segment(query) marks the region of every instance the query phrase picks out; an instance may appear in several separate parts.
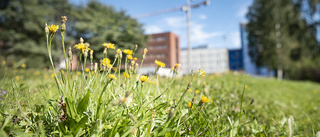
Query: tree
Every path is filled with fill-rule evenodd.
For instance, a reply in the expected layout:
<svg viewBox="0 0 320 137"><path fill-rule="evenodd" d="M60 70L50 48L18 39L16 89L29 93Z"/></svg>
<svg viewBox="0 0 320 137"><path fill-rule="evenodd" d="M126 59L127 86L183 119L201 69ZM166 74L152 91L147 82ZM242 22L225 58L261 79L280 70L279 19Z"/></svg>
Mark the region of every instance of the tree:
<svg viewBox="0 0 320 137"><path fill-rule="evenodd" d="M143 33L142 26L137 21L126 14L125 11L116 11L113 7L104 5L95 1L90 1L86 6L76 6L71 4L66 0L4 0L0 2L0 40L3 44L0 48L0 54L6 58L10 58L16 61L16 62L22 59L25 59L28 67L40 67L49 66L49 61L47 53L44 27L45 23L60 25L61 16L68 16L66 40L66 46L73 46L82 37L91 44L91 49L95 50L95 59L100 59L102 56L103 48L102 44L106 42L114 43L117 47L126 48L132 48L137 43L141 48L146 41L146 37ZM56 40L53 45L53 60L57 63L63 59L62 48L60 41L60 33L56 32Z"/></svg>
<svg viewBox="0 0 320 137"><path fill-rule="evenodd" d="M315 27L308 24L302 15L302 5L301 1L291 0L274 0L270 1L260 0L255 0L253 4L250 6L249 11L247 15L249 22L247 25L248 36L250 51L250 55L255 63L259 66L267 66L272 69L276 70L280 65L285 71L290 69L292 67L297 63L305 58L310 59L318 55L312 54L312 50L317 46L316 38Z"/></svg>
<svg viewBox="0 0 320 137"><path fill-rule="evenodd" d="M118 12L112 7L104 5L96 1L91 1L85 6L76 8L73 13L72 16L74 20L73 24L74 24L72 29L77 30L77 32L73 33L75 38L79 39L81 36L86 41L90 43L90 48L94 50L96 59L100 59L104 56L102 55L104 48L102 45L104 43L111 43L115 44L117 48L129 49L133 49L135 44L139 45L139 47L143 47L146 41L147 37L143 34L142 25L140 24L134 19L129 16L123 11ZM116 50L111 50L108 54L114 55Z"/></svg>
<svg viewBox="0 0 320 137"><path fill-rule="evenodd" d="M3 46L1 46L1 55L12 59L16 61L23 59L25 59L29 67L43 67L48 65L48 61L45 36L44 30L44 26L46 22L51 23L55 23L53 20L57 13L57 9L53 6L67 3L61 0L57 1L58 0L5 0L1 5L0 18L1 34L0 38L3 42ZM53 54L56 59L61 53L61 50L54 50Z"/></svg>

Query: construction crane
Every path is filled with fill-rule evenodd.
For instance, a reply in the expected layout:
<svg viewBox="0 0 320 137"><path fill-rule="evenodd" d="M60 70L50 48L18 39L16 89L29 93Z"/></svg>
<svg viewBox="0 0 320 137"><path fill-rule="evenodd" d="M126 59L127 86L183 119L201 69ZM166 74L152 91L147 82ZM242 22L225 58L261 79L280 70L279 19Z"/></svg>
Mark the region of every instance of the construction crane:
<svg viewBox="0 0 320 137"><path fill-rule="evenodd" d="M191 12L191 8L197 8L201 6L202 5L208 5L210 4L210 0L205 0L201 2L194 4L191 5L190 2L191 4L190 0L187 0L187 4L183 6L167 9L154 12L149 13L136 16L135 18L140 19L138 18L142 18L159 15L172 12L178 11L182 11L186 13L187 35L187 47L188 52L187 56L188 56L187 66L188 68L186 69L190 70L191 66L191 55L192 51L190 35L190 24Z"/></svg>

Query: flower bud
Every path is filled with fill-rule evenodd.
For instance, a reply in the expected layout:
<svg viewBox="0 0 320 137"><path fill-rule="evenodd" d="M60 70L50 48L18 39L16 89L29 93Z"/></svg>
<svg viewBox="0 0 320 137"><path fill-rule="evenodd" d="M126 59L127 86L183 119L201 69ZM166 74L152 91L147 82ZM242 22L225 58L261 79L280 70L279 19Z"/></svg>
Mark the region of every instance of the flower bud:
<svg viewBox="0 0 320 137"><path fill-rule="evenodd" d="M64 33L66 31L66 27L65 23L67 19L67 17L65 16L61 16L62 20L61 21L62 25L61 23L61 31L60 29L61 33Z"/></svg>
<svg viewBox="0 0 320 137"><path fill-rule="evenodd" d="M98 69L98 63L95 63L94 70L96 73Z"/></svg>
<svg viewBox="0 0 320 137"><path fill-rule="evenodd" d="M70 46L68 49L68 57L71 62L72 59L72 51Z"/></svg>
<svg viewBox="0 0 320 137"><path fill-rule="evenodd" d="M45 32L48 36L49 34L50 30L49 32L49 28L46 22L45 27Z"/></svg>
<svg viewBox="0 0 320 137"><path fill-rule="evenodd" d="M80 41L80 43L83 44L84 40L81 36Z"/></svg>
<svg viewBox="0 0 320 137"><path fill-rule="evenodd" d="M92 62L93 58L93 50L90 50L90 59Z"/></svg>

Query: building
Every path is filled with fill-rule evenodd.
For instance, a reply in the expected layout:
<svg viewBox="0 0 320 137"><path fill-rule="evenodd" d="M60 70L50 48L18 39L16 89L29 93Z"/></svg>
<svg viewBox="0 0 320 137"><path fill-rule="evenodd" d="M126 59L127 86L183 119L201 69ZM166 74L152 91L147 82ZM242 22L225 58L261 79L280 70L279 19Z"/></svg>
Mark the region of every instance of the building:
<svg viewBox="0 0 320 137"><path fill-rule="evenodd" d="M250 46L249 48L248 37L248 32L246 30L246 24L242 24L240 25L241 43L241 48L240 50L242 51L243 71L248 74L252 75L269 76L274 76L274 71L270 70L266 67L260 67L256 66L254 62L252 61L250 56L249 54Z"/></svg>
<svg viewBox="0 0 320 137"><path fill-rule="evenodd" d="M202 69L208 73L208 74L213 73L223 73L228 71L229 69L228 54L228 50L226 49L212 49L207 46L209 45L205 45L203 46L199 46L192 49L191 62L191 66L190 66L192 70L197 71L200 69ZM187 49L183 49L181 52L181 71L183 74L187 74L191 71L188 68L187 63L188 65L188 59L187 55L188 53Z"/></svg>
<svg viewBox="0 0 320 137"><path fill-rule="evenodd" d="M243 56L242 49L235 49L231 50L228 50L229 64L229 69L233 71L243 70L243 58L242 60Z"/></svg>
<svg viewBox="0 0 320 137"><path fill-rule="evenodd" d="M156 67L156 64L153 62L156 60L161 61L165 63L167 68L175 67L173 66L177 63L180 63L180 50L181 52L180 45L180 37L170 32L164 32L166 33L162 33L154 34L150 35L150 39L148 40L147 47L148 51L143 63L142 67ZM138 63L142 62L140 61L142 60L137 60Z"/></svg>

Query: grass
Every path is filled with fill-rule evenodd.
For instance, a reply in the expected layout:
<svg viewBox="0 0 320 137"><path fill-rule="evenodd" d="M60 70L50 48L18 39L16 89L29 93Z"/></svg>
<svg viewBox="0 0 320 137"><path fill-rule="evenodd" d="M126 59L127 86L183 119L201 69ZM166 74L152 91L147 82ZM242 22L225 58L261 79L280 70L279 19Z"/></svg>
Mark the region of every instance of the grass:
<svg viewBox="0 0 320 137"><path fill-rule="evenodd" d="M85 69L83 64L92 63L92 53L82 38L76 47L79 51L79 62L78 69L87 71L73 71L69 67L65 70L55 70L52 60L52 70L37 70L25 69L25 65L20 68L8 68L5 61L2 61L0 73L2 79L0 85L1 93L0 124L0 136L7 136L124 136L163 136L168 137L191 136L315 136L320 133L320 119L318 115L320 111L320 84L308 82L281 81L271 78L263 78L253 77L243 74L232 73L204 76L205 72L201 70L190 75L182 77L176 77L179 65L174 68L172 72L173 77L164 78L157 75L147 77L138 75L138 64L133 60L137 47L132 51L128 49L122 50L118 49L113 62L107 59L108 50L114 49L106 47L103 60L100 67L93 70ZM48 55L51 60L51 41L54 39L57 28L55 27L49 29L46 24L46 32ZM64 51L64 60L71 60L72 52L70 51L67 56ZM161 62L155 62L158 66L155 73L165 65ZM62 44L64 49L64 35L65 25L61 33ZM125 76L120 71L120 66L124 66ZM144 50L143 61L148 50ZM67 67L72 65L66 63ZM61 23L65 24L66 19Z"/></svg>
<svg viewBox="0 0 320 137"><path fill-rule="evenodd" d="M109 85L102 97L100 112L99 116L95 114L98 100L104 87L98 82L91 84L92 90L89 90L90 95L87 108L79 118L84 117L88 119L82 128L81 132L71 133L70 129L64 133L59 127L59 123L63 123L59 118L59 110L58 103L60 99L59 93L53 78L51 78L52 71L27 70L21 69L20 70L6 71L7 75L1 83L0 89L8 91L8 93L0 97L4 99L1 104L1 117L2 125L8 120L7 124L3 128L3 132L17 135L29 133L38 135L42 132L46 135L56 136L69 134L74 135L78 134L84 136L101 135L114 136L116 135L153 136L196 135L201 133L205 136L228 135L234 135L245 136L252 135L256 136L263 135L270 136L274 135L279 136L289 136L290 133L288 123L289 116L292 116L294 120L293 133L300 136L314 136L320 129L320 119L318 115L320 111L319 105L320 85L316 83L308 82L286 81L279 81L273 78L265 78L253 77L242 74L234 74L208 75L204 77L192 76L173 78L160 78L154 77L149 79L142 88L138 87L131 95L133 100L130 103L121 101L126 97L125 93L136 85L135 81L130 83L127 78L128 83L124 88L117 84L120 78L122 84L125 78L122 76ZM86 85L82 76L77 74L77 72L72 72L76 81L81 81L75 83L75 90L79 96L75 97L82 99L88 90L83 90ZM202 94L207 95L211 102L203 104L201 111L197 105L200 99ZM243 88L246 83L247 86L244 91L243 102L243 109L247 113L242 113L239 127L240 111L240 107ZM181 100L181 104L172 112L173 108L177 105L192 78L193 80L190 92L188 90ZM187 104L194 99L194 105L192 110ZM163 95L156 100L151 101L164 92L167 87L169 89ZM37 120L29 116L31 114L39 117ZM194 90L199 90L201 93L195 94ZM17 81L16 76L24 77ZM14 125L14 120L18 118L18 122ZM253 98L254 102L249 106ZM42 128L39 122L43 123ZM173 84L169 85L173 79ZM170 122L169 118L173 114ZM89 76L92 74L84 73Z"/></svg>

